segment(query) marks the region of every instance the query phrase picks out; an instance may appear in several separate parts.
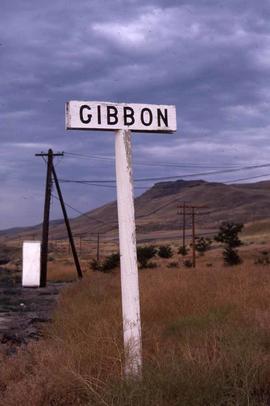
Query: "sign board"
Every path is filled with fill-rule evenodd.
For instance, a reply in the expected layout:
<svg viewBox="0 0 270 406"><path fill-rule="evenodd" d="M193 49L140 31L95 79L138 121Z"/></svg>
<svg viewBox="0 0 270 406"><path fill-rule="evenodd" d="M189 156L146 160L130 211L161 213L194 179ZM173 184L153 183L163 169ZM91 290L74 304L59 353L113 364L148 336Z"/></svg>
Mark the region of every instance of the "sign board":
<svg viewBox="0 0 270 406"><path fill-rule="evenodd" d="M142 362L142 352L141 329L138 273L136 247L136 239L134 205L132 169L132 163L131 132L171 133L177 130L175 105L132 104L86 101L71 101L66 104L66 129L71 130L100 130L115 131L115 152L118 218L119 226L120 258L122 305L123 328L124 344L126 354L125 367L125 375L134 377L141 376Z"/></svg>
<svg viewBox="0 0 270 406"><path fill-rule="evenodd" d="M177 130L176 119L176 110L174 105L135 104L115 103L107 102L85 101L71 101L66 104L66 129L89 130L129 130L137 132L171 133Z"/></svg>

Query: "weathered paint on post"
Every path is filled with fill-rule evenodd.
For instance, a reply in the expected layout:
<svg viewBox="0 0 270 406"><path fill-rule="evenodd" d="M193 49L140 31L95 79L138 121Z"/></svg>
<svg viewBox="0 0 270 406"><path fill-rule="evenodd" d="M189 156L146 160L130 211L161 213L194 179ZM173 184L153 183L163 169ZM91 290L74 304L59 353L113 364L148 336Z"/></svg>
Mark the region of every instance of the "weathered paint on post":
<svg viewBox="0 0 270 406"><path fill-rule="evenodd" d="M22 287L40 287L40 278L41 256L41 241L23 241L23 259L22 282Z"/></svg>
<svg viewBox="0 0 270 406"><path fill-rule="evenodd" d="M132 165L131 132L124 130L120 130L116 132L115 141L116 169L117 199L119 230L120 253L121 271L122 312L123 318L123 329L125 353L126 357L125 364L125 372L127 376L141 376L142 358L141 331L140 311L139 288L137 260L136 243L135 220L133 190Z"/></svg>

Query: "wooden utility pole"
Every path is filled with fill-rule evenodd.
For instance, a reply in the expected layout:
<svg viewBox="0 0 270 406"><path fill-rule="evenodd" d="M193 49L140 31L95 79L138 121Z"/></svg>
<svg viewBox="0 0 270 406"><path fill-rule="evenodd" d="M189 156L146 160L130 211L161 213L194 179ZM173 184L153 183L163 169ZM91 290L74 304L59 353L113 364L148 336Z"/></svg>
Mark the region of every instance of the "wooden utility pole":
<svg viewBox="0 0 270 406"><path fill-rule="evenodd" d="M184 201L183 206L183 220L182 227L183 227L182 234L182 246L184 250L185 248L185 244L186 246L185 239L185 230L186 224L185 220L187 219L185 219L186 211L185 213L186 205Z"/></svg>
<svg viewBox="0 0 270 406"><path fill-rule="evenodd" d="M178 211L178 214L182 214L183 216L183 229L185 226L185 220L184 220L186 215L191 215L192 219L192 267L195 268L196 266L196 250L195 241L196 237L195 228L195 216L201 213L196 213L195 209L203 209L207 208L207 206L187 205L184 201L183 205L179 205L178 208L182 210L182 213ZM185 233L183 230L183 246L185 246ZM192 211L188 213L187 213L185 209L189 209Z"/></svg>
<svg viewBox="0 0 270 406"><path fill-rule="evenodd" d="M56 173L54 166L52 164L52 172L54 180L58 195L62 210L67 230L69 239L69 241L73 256L77 272L79 278L82 278L82 273L75 245L73 237L71 230L70 225L65 206L61 190Z"/></svg>
<svg viewBox="0 0 270 406"><path fill-rule="evenodd" d="M97 236L97 253L96 258L97 262L99 262L100 256L100 234L98 231Z"/></svg>
<svg viewBox="0 0 270 406"><path fill-rule="evenodd" d="M195 241L195 209L196 208L192 207L192 265L194 269L196 266L196 258Z"/></svg>
<svg viewBox="0 0 270 406"><path fill-rule="evenodd" d="M41 256L41 266L40 283L40 287L46 287L47 277L47 269L48 247L49 224L50 204L51 198L52 180L52 176L53 158L56 156L63 156L63 153L58 153L54 154L51 148L50 150L49 148L48 153L35 154L35 156L47 157L47 172L46 181L45 198L44 209L43 224L42 233Z"/></svg>

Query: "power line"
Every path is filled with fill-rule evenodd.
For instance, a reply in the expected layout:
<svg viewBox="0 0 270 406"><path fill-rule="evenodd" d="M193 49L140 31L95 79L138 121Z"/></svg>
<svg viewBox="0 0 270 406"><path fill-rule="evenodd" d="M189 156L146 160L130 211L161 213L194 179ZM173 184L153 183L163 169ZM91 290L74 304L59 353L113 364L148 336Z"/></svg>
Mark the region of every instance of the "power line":
<svg viewBox="0 0 270 406"><path fill-rule="evenodd" d="M115 189L116 186L115 185L105 184L101 183L102 181L99 183L95 182L91 182L85 181L64 179L60 179L58 180L62 183L71 183L80 184L88 186L95 186L100 187L111 188Z"/></svg>
<svg viewBox="0 0 270 406"><path fill-rule="evenodd" d="M113 161L115 160L113 156L96 155L94 154L83 154L75 153L65 152L66 155L73 156L79 158L87 158L88 161L90 157L92 159L103 160Z"/></svg>
<svg viewBox="0 0 270 406"><path fill-rule="evenodd" d="M175 199L155 209L149 213L145 214L146 215L136 216L136 219L139 219L151 216L153 214L154 214L163 208L165 208L172 204L176 202L179 202L179 197Z"/></svg>
<svg viewBox="0 0 270 406"><path fill-rule="evenodd" d="M133 165L143 166L158 167L167 167L188 168L207 168L218 169L238 166L240 166L235 164L225 165L211 165L204 163L184 163L178 164L180 163L162 162L150 162L152 163L141 161L135 161L134 160ZM65 154L67 155L74 156L80 158L88 158L100 160L115 161L115 159L113 156L109 156L88 154L83 154L66 152Z"/></svg>
<svg viewBox="0 0 270 406"><path fill-rule="evenodd" d="M142 215L136 216L136 220L148 217L156 213L162 209L167 207L175 203L175 202L179 202L179 197L171 201L156 208L148 213ZM65 205L73 210L78 213L84 216L93 220L101 222L101 223L106 225L109 224L117 224L117 221L103 222L102 220L98 220L95 218L90 216L75 208L69 204L65 202ZM51 196L59 200L58 197L53 194ZM206 213L204 214L208 214L210 213Z"/></svg>
<svg viewBox="0 0 270 406"><path fill-rule="evenodd" d="M162 205L148 213L143 215L137 216L136 215L136 220L139 219L148 217L154 214L159 211L163 208L165 208L170 205L178 201L179 201L179 197L175 199L163 205ZM103 224L114 224L118 223L116 221L112 222L104 222L88 215L87 215L79 210L74 208L74 207L66 203L65 204L70 208L78 213L87 217L98 222L100 222ZM264 174L266 175L262 175L254 177L238 179L233 181L229 181L226 183L231 183L243 180L247 180L251 179L265 176L269 176L270 174ZM83 181L78 181L74 183L79 183L86 184L89 186L90 184ZM206 214L212 214L210 213L203 213ZM52 195L52 196L57 198L56 196ZM70 181L68 182L72 182L74 181Z"/></svg>
<svg viewBox="0 0 270 406"><path fill-rule="evenodd" d="M231 173L246 170L257 169L261 168L270 167L270 164L265 164L261 165L257 165L247 166L235 169L229 169L217 171L203 172L196 173L184 175L172 176L163 177L151 178L145 178L135 179L133 180L139 182L144 181L153 181L160 180L175 179L179 178L181 179L191 177L206 175L213 175L227 173Z"/></svg>
<svg viewBox="0 0 270 406"><path fill-rule="evenodd" d="M222 182L226 184L234 183L238 182L243 181L254 179L260 178L268 176L270 176L270 173L262 175L261 175L250 177L243 178L239 179L237 179L230 181L228 181Z"/></svg>
<svg viewBox="0 0 270 406"><path fill-rule="evenodd" d="M62 183L71 183L80 184L88 186L93 186L106 188L110 188L115 189L116 187L116 185L112 185L100 183L84 181L77 180L75 181L67 179L60 179L58 180ZM144 190L147 186L135 186L134 189L142 189ZM103 181L98 181L101 182ZM149 185L148 187L150 187Z"/></svg>
<svg viewBox="0 0 270 406"><path fill-rule="evenodd" d="M229 169L217 171L201 172L183 175L183 174L179 175L160 177L144 178L140 178L134 179L134 182L159 181L164 181L170 179L181 179L185 178L201 176L206 175L214 175L226 173L232 173L242 171L257 169L263 168L270 167L270 164L264 164L260 165L254 165L242 167L235 169ZM76 180L64 179L60 179L61 182L70 183L77 183L94 184L92 183L99 184L103 184L116 183L116 179L96 180Z"/></svg>
<svg viewBox="0 0 270 406"><path fill-rule="evenodd" d="M64 202L66 206L83 216L84 216L90 219L91 220L93 220L104 225L110 224L108 223L110 222L105 222L101 220L97 219L94 217L90 216L85 213L84 213L77 209L72 206L65 201L65 202ZM60 199L56 196L57 195L52 194L51 195L52 197L58 200Z"/></svg>
<svg viewBox="0 0 270 406"><path fill-rule="evenodd" d="M169 202L158 207L146 214L142 215L136 216L136 220L149 217L150 216L156 213L162 209L167 207L170 205L176 203L174 202L179 202L179 197L177 197L177 198ZM117 224L117 221L115 221L105 222L94 217L90 216L75 208L69 204L65 202L66 206L70 208L79 214L88 218L91 220L98 222L104 225L113 224ZM231 183L243 180L247 180L260 177L269 176L270 174L264 174L266 175L262 175L246 178L238 179L230 181L226 183ZM79 181L65 180L61 180L61 182L63 182L78 183L93 186L88 182L90 181ZM214 211L215 212L211 212L203 213L204 214L212 214L216 212ZM58 197L52 194L52 197L58 199L59 201Z"/></svg>
<svg viewBox="0 0 270 406"><path fill-rule="evenodd" d="M117 221L105 222L104 222L101 220L99 220L94 217L90 216L75 208L69 204L65 202L65 205L73 210L78 213L86 217L106 225L109 224L117 224ZM178 198L165 204L160 206L152 211L146 214L138 216L136 216L136 219L139 219L151 216L153 214L154 214L163 208L164 208L176 202L177 201L179 201L179 198ZM59 200L58 197L53 194L52 193L52 197L58 200Z"/></svg>

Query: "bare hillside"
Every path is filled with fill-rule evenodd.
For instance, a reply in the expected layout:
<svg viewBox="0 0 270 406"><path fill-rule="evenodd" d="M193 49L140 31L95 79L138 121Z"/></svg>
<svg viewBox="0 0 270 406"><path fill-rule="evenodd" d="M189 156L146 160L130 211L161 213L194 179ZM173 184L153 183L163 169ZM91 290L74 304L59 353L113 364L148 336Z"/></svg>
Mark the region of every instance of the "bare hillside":
<svg viewBox="0 0 270 406"><path fill-rule="evenodd" d="M226 220L247 223L267 219L269 215L270 187L270 181L246 184L238 184L230 185L214 182L208 182L200 180L192 181L176 180L178 181L158 183L135 199L135 204L137 231L143 234L154 232L179 230L181 226L181 217L178 212L177 206L183 203L208 206L197 216L199 228L216 229L220 222ZM71 220L72 229L75 235L87 236L98 232L114 235L117 231L117 211L116 202L112 202ZM14 229L1 232L1 235L10 237L18 235L24 237L31 236L40 237L41 225L22 229ZM50 231L53 238L66 238L66 233L65 227L62 221L57 220L51 223ZM187 215L187 227L190 223L190 216Z"/></svg>

